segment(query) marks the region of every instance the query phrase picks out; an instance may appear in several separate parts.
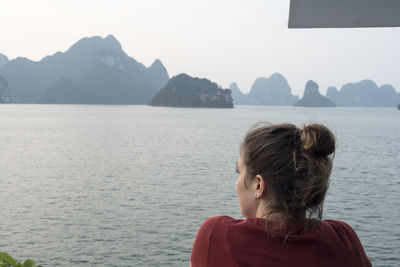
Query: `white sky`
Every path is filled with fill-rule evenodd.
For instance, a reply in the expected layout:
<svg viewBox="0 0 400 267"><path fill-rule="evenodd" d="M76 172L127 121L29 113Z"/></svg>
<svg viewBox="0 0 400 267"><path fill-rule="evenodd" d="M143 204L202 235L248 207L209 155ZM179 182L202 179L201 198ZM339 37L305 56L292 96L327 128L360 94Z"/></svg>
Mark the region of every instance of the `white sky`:
<svg viewBox="0 0 400 267"><path fill-rule="evenodd" d="M255 79L262 76L268 77L275 72L280 72L287 78L294 94L302 95L306 81L312 79L320 85L320 91L324 94L328 86L340 87L347 82L357 82L363 79L372 79L379 85L387 83L393 85L400 92L400 28L348 29L288 29L289 0L118 0L0 0L0 53L7 55L11 59L21 56L36 60L59 51L65 52L73 43L84 37L99 35L104 37L112 33L120 42L125 52L148 67L157 58L161 59L171 76L184 72L197 77L205 77L227 88L231 82L236 82L243 92L248 92Z"/></svg>

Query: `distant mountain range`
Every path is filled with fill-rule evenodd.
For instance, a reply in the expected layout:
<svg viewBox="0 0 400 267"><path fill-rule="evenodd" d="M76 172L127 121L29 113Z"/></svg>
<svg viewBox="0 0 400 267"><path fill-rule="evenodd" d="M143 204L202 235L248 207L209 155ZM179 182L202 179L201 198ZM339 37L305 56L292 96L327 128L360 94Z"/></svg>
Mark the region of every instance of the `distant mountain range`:
<svg viewBox="0 0 400 267"><path fill-rule="evenodd" d="M161 61L157 59L150 67L146 67L129 56L122 50L121 45L114 36L110 35L105 38L97 37L83 38L74 44L65 52L58 52L37 62L21 57L12 60L0 53L0 103L29 103L96 104L150 104L155 96L169 81L168 73ZM364 80L357 83L344 84L340 90L334 87L328 87L326 98L319 93L317 84L316 91L311 88L315 87L313 83L307 84L303 99L299 101L299 97L294 95L285 77L279 73L274 73L269 78L260 77L255 80L248 94L243 94L235 82L230 85L231 94L234 104L243 105L283 105L287 106L296 105L316 106L320 105L327 106L331 105L329 101L338 106L389 107L396 107L400 102L400 94L390 84L379 87L371 80ZM188 92L180 91L183 95ZM166 93L166 88L161 94ZM209 91L210 95L216 96Z"/></svg>
<svg viewBox="0 0 400 267"><path fill-rule="evenodd" d="M24 58L17 58L10 61L4 55L0 56L0 74L7 80L10 90L10 98L13 103L71 103L84 104L88 103L97 104L149 104L155 93L166 84L169 79L167 71L159 59L148 68L127 55L122 49L120 44L114 36L110 35L105 38L98 37L84 38L80 40L64 53L58 52L52 56L48 56L37 62Z"/></svg>
<svg viewBox="0 0 400 267"><path fill-rule="evenodd" d="M375 107L396 107L400 102L400 94L396 92L395 88L390 85L384 85L380 87L377 86L376 83L370 80L364 80L357 83L350 83L343 85L339 92L335 87L329 87L327 91L326 97L331 100L339 106L352 106Z"/></svg>
<svg viewBox="0 0 400 267"><path fill-rule="evenodd" d="M340 90L334 87L329 87L325 96L320 94L317 83L309 81L305 88L303 99L299 101L298 97L291 94L291 89L286 80L281 74L276 73L267 78L263 77L256 79L249 93L245 94L240 90L236 83L232 83L230 87L235 104L242 105L284 105L288 106L292 105L309 106L336 106L367 107L396 107L400 102L400 95L393 86L387 84L379 87L371 80L364 80L357 83L349 83L342 86Z"/></svg>

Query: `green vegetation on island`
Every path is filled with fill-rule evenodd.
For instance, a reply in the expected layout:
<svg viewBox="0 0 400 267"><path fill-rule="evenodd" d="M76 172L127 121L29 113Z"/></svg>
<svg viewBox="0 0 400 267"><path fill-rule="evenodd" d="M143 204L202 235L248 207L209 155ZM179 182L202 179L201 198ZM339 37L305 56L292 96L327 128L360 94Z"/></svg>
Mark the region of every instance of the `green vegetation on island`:
<svg viewBox="0 0 400 267"><path fill-rule="evenodd" d="M14 258L7 254L2 252L0 252L0 267L44 267L40 265L37 266L33 260L29 259L25 260L24 263L17 262Z"/></svg>
<svg viewBox="0 0 400 267"><path fill-rule="evenodd" d="M219 88L217 84L212 82L207 79L201 79L192 77L186 74L179 74L169 80L167 84L153 97L151 105L156 106L185 107L223 108L233 108L233 101L231 95L231 90Z"/></svg>

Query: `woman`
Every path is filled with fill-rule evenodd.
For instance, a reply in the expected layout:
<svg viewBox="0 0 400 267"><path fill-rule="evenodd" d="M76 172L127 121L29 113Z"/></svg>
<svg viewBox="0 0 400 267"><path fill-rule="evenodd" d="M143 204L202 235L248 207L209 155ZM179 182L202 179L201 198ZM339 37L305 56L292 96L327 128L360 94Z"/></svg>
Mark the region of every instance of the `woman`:
<svg viewBox="0 0 400 267"><path fill-rule="evenodd" d="M332 167L332 160L335 150L335 138L329 129L322 125L312 124L300 129L290 124L278 124L254 129L249 132L242 143L237 168L239 176L236 183L236 189L242 214L247 220L236 220L227 216L214 217L206 221L199 230L192 250L191 261L192 266L308 266L372 266L354 230L343 221L321 220L324 199L327 191Z"/></svg>

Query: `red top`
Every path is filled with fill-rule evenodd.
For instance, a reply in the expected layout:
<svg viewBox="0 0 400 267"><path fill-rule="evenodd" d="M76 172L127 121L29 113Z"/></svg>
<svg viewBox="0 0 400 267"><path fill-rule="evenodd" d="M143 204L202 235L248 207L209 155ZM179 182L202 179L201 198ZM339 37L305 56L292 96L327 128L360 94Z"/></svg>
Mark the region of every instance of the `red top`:
<svg viewBox="0 0 400 267"><path fill-rule="evenodd" d="M267 221L260 218L252 218L244 220L237 220L227 216L209 218L200 228L194 244L191 256L192 267L205 266L277 266L281 267L290 266L300 267L305 266L309 267L316 266L333 267L344 266L349 267L353 266L362 267L372 266L364 251L361 242L352 228L342 221L325 220L312 226L305 232L293 230L288 235L286 230L279 228L279 223Z"/></svg>

